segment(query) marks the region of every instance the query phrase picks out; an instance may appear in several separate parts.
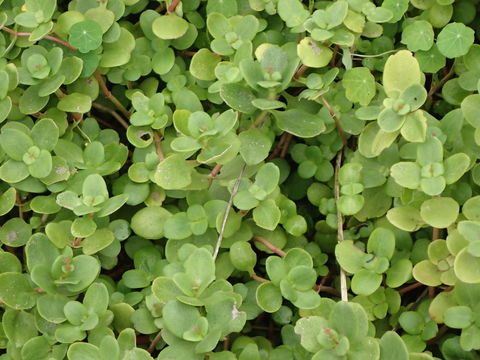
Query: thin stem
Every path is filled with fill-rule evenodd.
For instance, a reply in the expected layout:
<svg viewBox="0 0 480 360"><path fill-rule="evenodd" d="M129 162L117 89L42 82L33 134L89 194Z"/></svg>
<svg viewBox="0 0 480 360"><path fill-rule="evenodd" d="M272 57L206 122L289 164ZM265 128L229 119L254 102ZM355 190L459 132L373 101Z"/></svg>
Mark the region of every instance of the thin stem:
<svg viewBox="0 0 480 360"><path fill-rule="evenodd" d="M47 35L42 38L56 42L61 45L66 47L73 51L77 51L77 48L74 47L67 42L53 36ZM15 30L2 26L0 29L17 37L27 37L31 36L32 33L28 32L16 32Z"/></svg>
<svg viewBox="0 0 480 360"><path fill-rule="evenodd" d="M264 278L259 276L254 273L250 274L251 278L257 281L264 283L270 282L270 281Z"/></svg>
<svg viewBox="0 0 480 360"><path fill-rule="evenodd" d="M19 217L20 219L24 219L24 216L22 206L23 206L21 198L18 192L17 191L16 198L16 203L18 207L18 211Z"/></svg>
<svg viewBox="0 0 480 360"><path fill-rule="evenodd" d="M159 331L151 342L147 350L149 353L153 353L157 345L160 341L162 336L161 333L161 331Z"/></svg>
<svg viewBox="0 0 480 360"><path fill-rule="evenodd" d="M223 166L222 164L217 164L211 171L208 176L209 178L209 183L211 184L216 176L218 175Z"/></svg>
<svg viewBox="0 0 480 360"><path fill-rule="evenodd" d="M294 79L297 79L301 77L306 70L308 70L308 66L302 64L297 70L293 76Z"/></svg>
<svg viewBox="0 0 480 360"><path fill-rule="evenodd" d="M233 197L237 194L244 171L246 167L246 163L242 167L233 187L223 218L222 223L215 247L213 255L214 261L218 255L219 251L223 238L226 225L230 211L233 205Z"/></svg>
<svg viewBox="0 0 480 360"><path fill-rule="evenodd" d="M101 111L109 114L116 119L119 124L125 129L128 129L129 125L116 111L108 107L98 103L93 102L91 106Z"/></svg>
<svg viewBox="0 0 480 360"><path fill-rule="evenodd" d="M270 154L267 159L267 161L277 157L281 152L283 149L283 144L285 141L288 133L284 132L280 138L276 146L272 152Z"/></svg>
<svg viewBox="0 0 480 360"><path fill-rule="evenodd" d="M280 256L283 257L287 254L282 250L267 240L261 237L256 236L252 238L253 241L258 242L262 244L268 249L274 253L275 253Z"/></svg>
<svg viewBox="0 0 480 360"><path fill-rule="evenodd" d="M97 71L94 71L94 76L98 82L102 92L104 96L105 97L110 100L121 113L128 119L130 118L130 113L116 97L111 93L107 87L102 75Z"/></svg>
<svg viewBox="0 0 480 360"><path fill-rule="evenodd" d="M424 286L425 285L419 282L417 282L403 288L398 291L399 294L402 295L409 292L422 286Z"/></svg>
<svg viewBox="0 0 480 360"><path fill-rule="evenodd" d="M260 127L263 123L268 117L271 114L267 111L262 111L258 117L255 120L252 126L252 127L256 128Z"/></svg>
<svg viewBox="0 0 480 360"><path fill-rule="evenodd" d="M179 52L187 56L194 56L197 52L195 51L183 50L179 50Z"/></svg>
<svg viewBox="0 0 480 360"><path fill-rule="evenodd" d="M161 146L161 137L158 131L154 131L154 141L157 155L160 161L163 161L165 158Z"/></svg>
<svg viewBox="0 0 480 360"><path fill-rule="evenodd" d="M343 150L340 150L337 154L336 161L335 170L334 194L336 203L338 204L338 200L340 196L340 192L339 173L341 167ZM340 277L341 297L342 301L348 301L348 294L346 276L344 269L340 265ZM343 218L337 204L337 234L338 242L342 242L344 240L343 225Z"/></svg>
<svg viewBox="0 0 480 360"><path fill-rule="evenodd" d="M436 336L433 338L429 340L427 340L427 345L431 345L435 343L440 339L441 339L443 335L447 332L448 328L446 325L443 325L439 330Z"/></svg>
<svg viewBox="0 0 480 360"><path fill-rule="evenodd" d="M338 131L341 137L342 142L345 147L349 147L348 146L346 138L346 135L340 122L333 108L324 97L325 96L320 96L320 98L322 102L329 112L331 116L334 120Z"/></svg>
<svg viewBox="0 0 480 360"><path fill-rule="evenodd" d="M455 62L454 62L451 67L449 71L439 82L434 85L433 86L433 81L432 79L432 84L427 96L427 98L424 106L426 110L429 110L432 104L433 96L438 90L442 88L445 83L455 74Z"/></svg>
<svg viewBox="0 0 480 360"><path fill-rule="evenodd" d="M180 0L173 0L169 7L167 8L167 12L170 13L174 11L175 11L176 8L180 2Z"/></svg>
<svg viewBox="0 0 480 360"><path fill-rule="evenodd" d="M436 240L440 238L440 229L438 228L432 228L432 240Z"/></svg>
<svg viewBox="0 0 480 360"><path fill-rule="evenodd" d="M293 135L289 133L286 133L285 141L284 142L281 149L280 156L281 158L285 158L286 155L288 151L289 145L293 137Z"/></svg>
<svg viewBox="0 0 480 360"><path fill-rule="evenodd" d="M314 290L318 292L323 292L331 294L335 296L341 296L341 293L336 289L332 287L320 285L318 285L314 287Z"/></svg>

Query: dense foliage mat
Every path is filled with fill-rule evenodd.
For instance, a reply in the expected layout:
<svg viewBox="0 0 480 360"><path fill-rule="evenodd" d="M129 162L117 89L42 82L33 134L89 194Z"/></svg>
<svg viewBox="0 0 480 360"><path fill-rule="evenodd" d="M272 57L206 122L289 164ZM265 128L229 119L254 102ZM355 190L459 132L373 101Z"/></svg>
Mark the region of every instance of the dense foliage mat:
<svg viewBox="0 0 480 360"><path fill-rule="evenodd" d="M0 360L130 360L134 359L185 360L480 360L480 125L480 45L474 44L480 29L479 0L207 0L0 0Z"/></svg>

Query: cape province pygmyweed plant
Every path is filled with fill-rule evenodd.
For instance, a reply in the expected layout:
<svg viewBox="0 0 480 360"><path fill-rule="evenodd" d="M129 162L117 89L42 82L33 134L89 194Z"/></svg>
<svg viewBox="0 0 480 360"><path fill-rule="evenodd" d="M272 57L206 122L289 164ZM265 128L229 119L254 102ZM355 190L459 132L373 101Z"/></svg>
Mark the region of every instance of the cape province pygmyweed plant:
<svg viewBox="0 0 480 360"><path fill-rule="evenodd" d="M157 0L0 0L0 360L427 360L480 360L480 162L480 45L475 44L480 31L479 0Z"/></svg>

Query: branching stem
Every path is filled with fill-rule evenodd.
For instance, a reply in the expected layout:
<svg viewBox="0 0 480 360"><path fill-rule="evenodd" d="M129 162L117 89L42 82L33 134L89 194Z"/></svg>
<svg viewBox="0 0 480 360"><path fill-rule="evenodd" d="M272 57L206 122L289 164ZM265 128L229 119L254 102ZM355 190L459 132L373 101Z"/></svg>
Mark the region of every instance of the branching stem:
<svg viewBox="0 0 480 360"><path fill-rule="evenodd" d="M346 136L346 135L340 122L333 108L324 97L325 96L320 96L320 98L322 102L329 112L331 116L334 120L338 131L341 137L342 142L344 146L344 147L348 147Z"/></svg>
<svg viewBox="0 0 480 360"><path fill-rule="evenodd" d="M130 113L121 103L110 91L107 87L102 75L97 71L94 71L94 76L99 84L101 91L105 98L109 99L120 112L128 119L130 118Z"/></svg>
<svg viewBox="0 0 480 360"><path fill-rule="evenodd" d="M53 41L63 46L68 48L73 51L77 51L77 48L74 47L67 42L64 41L56 37L48 35L47 35L42 38ZM15 30L2 26L0 29L17 37L27 37L31 36L32 33L28 32L16 32Z"/></svg>
<svg viewBox="0 0 480 360"><path fill-rule="evenodd" d="M282 257L283 257L286 255L285 251L284 251L273 244L267 240L261 237L260 237L257 236L252 238L253 241L258 242L262 244L268 249L274 253Z"/></svg>

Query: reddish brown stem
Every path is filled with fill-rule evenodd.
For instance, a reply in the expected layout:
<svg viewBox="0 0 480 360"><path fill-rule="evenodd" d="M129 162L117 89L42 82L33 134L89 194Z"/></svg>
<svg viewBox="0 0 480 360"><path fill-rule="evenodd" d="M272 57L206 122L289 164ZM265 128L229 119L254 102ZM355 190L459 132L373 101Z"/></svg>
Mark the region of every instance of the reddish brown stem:
<svg viewBox="0 0 480 360"><path fill-rule="evenodd" d="M175 11L176 8L180 2L180 0L173 0L169 7L167 8L167 12L170 13L174 11Z"/></svg>
<svg viewBox="0 0 480 360"><path fill-rule="evenodd" d="M257 281L264 283L268 282L270 281L266 279L257 275L254 273L252 273L251 276L251 278Z"/></svg>
<svg viewBox="0 0 480 360"><path fill-rule="evenodd" d="M431 286L429 286L428 289L428 296L431 300L432 299L435 297L435 287Z"/></svg>
<svg viewBox="0 0 480 360"><path fill-rule="evenodd" d="M47 35L42 38L47 39L56 42L61 45L66 47L73 51L77 51L77 48L74 47L67 42L53 36ZM3 30L6 32L18 37L28 37L32 34L28 32L17 32L14 30L6 27L2 27L1 30Z"/></svg>
<svg viewBox="0 0 480 360"><path fill-rule="evenodd" d="M448 328L446 325L443 325L439 330L436 336L433 338L427 341L427 345L431 345L435 343L447 332Z"/></svg>
<svg viewBox="0 0 480 360"><path fill-rule="evenodd" d="M22 206L23 206L22 201L19 194L17 192L16 199L16 203L18 207L18 211L19 217L20 219L24 219L24 216Z"/></svg>
<svg viewBox="0 0 480 360"><path fill-rule="evenodd" d="M151 342L147 350L149 353L153 353L157 345L161 339L162 335L160 330Z"/></svg>
<svg viewBox="0 0 480 360"><path fill-rule="evenodd" d="M193 56L198 52L194 51L184 50L180 50L179 52L187 56Z"/></svg>
<svg viewBox="0 0 480 360"><path fill-rule="evenodd" d="M417 282L403 288L398 291L400 295L402 295L411 291L422 286L424 286L425 285L419 282Z"/></svg>
<svg viewBox="0 0 480 360"><path fill-rule="evenodd" d="M110 100L121 113L128 119L130 118L130 113L116 97L111 93L107 87L102 75L97 71L94 71L94 76L99 84L99 85L104 96L105 97Z"/></svg>
<svg viewBox="0 0 480 360"><path fill-rule="evenodd" d="M295 73L293 77L295 79L296 79L300 78L303 74L308 68L308 66L307 66L303 64L302 64Z"/></svg>
<svg viewBox="0 0 480 360"><path fill-rule="evenodd" d="M293 135L289 133L286 133L286 135L284 143L282 145L280 155L281 158L285 158L286 154L287 154L290 143L293 137Z"/></svg>
<svg viewBox="0 0 480 360"><path fill-rule="evenodd" d="M217 164L211 171L209 174L209 177L213 178L212 179L216 177L219 173L223 166L222 164Z"/></svg>
<svg viewBox="0 0 480 360"><path fill-rule="evenodd" d="M432 231L432 240L436 240L440 238L440 229L438 228L433 228Z"/></svg>
<svg viewBox="0 0 480 360"><path fill-rule="evenodd" d="M285 141L288 133L284 132L286 133L283 133L276 146L272 152L270 154L267 159L267 161L277 157L281 152L283 148L283 144Z"/></svg>
<svg viewBox="0 0 480 360"><path fill-rule="evenodd" d="M318 292L323 292L331 294L335 296L341 296L341 293L336 289L332 287L318 285L314 287L314 290Z"/></svg>
<svg viewBox="0 0 480 360"><path fill-rule="evenodd" d="M255 236L252 240L258 242L262 244L268 249L273 252L282 257L283 257L287 254L285 252L267 240L263 238Z"/></svg>

